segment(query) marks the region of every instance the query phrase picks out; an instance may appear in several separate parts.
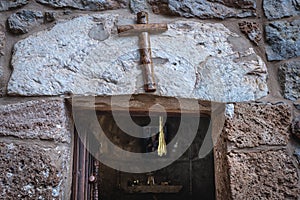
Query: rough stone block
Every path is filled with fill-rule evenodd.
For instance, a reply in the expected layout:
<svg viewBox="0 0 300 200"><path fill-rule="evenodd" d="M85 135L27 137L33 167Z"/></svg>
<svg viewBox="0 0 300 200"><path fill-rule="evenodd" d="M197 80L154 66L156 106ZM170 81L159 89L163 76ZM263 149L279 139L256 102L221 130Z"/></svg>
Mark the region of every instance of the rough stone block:
<svg viewBox="0 0 300 200"><path fill-rule="evenodd" d="M57 1L49 0L37 0L37 2L47 5L57 8L73 8L82 10L97 11L109 10L114 9L125 8L127 4L127 0L103 0L99 1L91 0L61 0Z"/></svg>
<svg viewBox="0 0 300 200"><path fill-rule="evenodd" d="M71 163L71 153L69 147L61 146L50 146L38 144L38 145L33 142L27 143L6 142L0 141L0 199L51 199L55 200L62 199L69 199L70 195L70 185L71 181L70 177Z"/></svg>
<svg viewBox="0 0 300 200"><path fill-rule="evenodd" d="M256 9L256 0L236 0L232 1L224 0L209 0L207 1L214 2L215 2L223 4L230 7L242 8L245 9L247 8Z"/></svg>
<svg viewBox="0 0 300 200"><path fill-rule="evenodd" d="M144 93L142 66L139 65L138 37L121 37L116 34L116 22L123 23L125 16L112 14L100 14L98 15L87 15L56 24L51 30L44 31L18 42L14 48L14 53L12 61L13 71L11 78L8 84L8 93L28 96L43 95L78 94L83 95L119 95ZM267 81L267 70L263 61L254 51L249 41L232 32L219 23L203 23L186 20L173 22L166 18L160 17L164 21L169 20L168 31L161 34L151 35L152 54L154 65L154 74L157 85L157 90L154 94L161 96L192 98L222 102L234 102L254 100L262 97L268 94Z"/></svg>
<svg viewBox="0 0 300 200"><path fill-rule="evenodd" d="M129 6L133 14L134 12L135 14L141 11L147 11L150 7L147 2L147 0L130 0L129 2Z"/></svg>
<svg viewBox="0 0 300 200"><path fill-rule="evenodd" d="M239 23L240 30L253 42L257 45L258 45L262 38L262 32L259 27L257 23L255 22L251 22L246 21Z"/></svg>
<svg viewBox="0 0 300 200"><path fill-rule="evenodd" d="M14 1L10 0L1 0L0 3L0 11L6 11L10 9L16 8L26 5L28 2L28 0L12 0Z"/></svg>
<svg viewBox="0 0 300 200"><path fill-rule="evenodd" d="M227 150L228 152L226 138L225 139L224 134L221 134L217 141L216 145L214 147L214 158L215 172L215 176L216 200L229 200L231 199L230 188L230 182L228 174L229 172L229 168L227 160Z"/></svg>
<svg viewBox="0 0 300 200"><path fill-rule="evenodd" d="M298 99L298 100L294 102L294 106L299 110L300 110L300 99Z"/></svg>
<svg viewBox="0 0 300 200"><path fill-rule="evenodd" d="M17 137L23 139L31 139L52 140L56 142L63 142L70 143L71 139L71 129L69 124L70 120L66 111L65 105L63 100L59 99L30 100L14 101L10 98L6 100L1 98L0 102L0 118L2 119L0 122L0 136L10 136Z"/></svg>
<svg viewBox="0 0 300 200"><path fill-rule="evenodd" d="M291 22L287 21L277 21L269 23L265 28L266 36L266 40L268 44L266 48L267 57L269 61L279 60L283 60L295 57L300 56L300 47L299 49L300 43L300 21L299 19Z"/></svg>
<svg viewBox="0 0 300 200"><path fill-rule="evenodd" d="M0 26L0 56L1 58L4 54L4 51L6 43L6 39L5 32L2 31L3 27L2 29L2 26Z"/></svg>
<svg viewBox="0 0 300 200"><path fill-rule="evenodd" d="M294 119L293 122L292 127L292 131L293 135L294 135L298 138L300 139L300 115Z"/></svg>
<svg viewBox="0 0 300 200"><path fill-rule="evenodd" d="M26 10L22 10L11 15L7 20L8 28L11 32L19 34L21 33L22 34L26 33L31 29L34 27L38 26L39 24L43 23L44 19L42 12L38 11Z"/></svg>
<svg viewBox="0 0 300 200"><path fill-rule="evenodd" d="M161 0L148 0L148 1L152 7L152 10L156 13L164 14L169 15L178 15L184 17L197 17L203 19L209 19L214 18L223 19L231 17L240 17L238 18L244 17L255 16L255 12L256 2L252 0L229 1L223 0L213 0L209 1L205 0L171 0L167 1Z"/></svg>
<svg viewBox="0 0 300 200"><path fill-rule="evenodd" d="M231 118L227 118L225 122L225 126L223 130L226 135L228 140L233 143L234 147L243 148L254 147L262 145L286 145L289 137L289 129L291 122L291 110L289 106L285 104L271 105L259 104L251 103L243 104L239 103L234 105L234 116Z"/></svg>
<svg viewBox="0 0 300 200"><path fill-rule="evenodd" d="M298 180L297 169L294 165L291 157L287 154L286 150L267 150L269 151L253 152L232 152L228 154L229 173L230 181L230 188L232 196L232 199L292 199L296 200L299 196Z"/></svg>
<svg viewBox="0 0 300 200"><path fill-rule="evenodd" d="M300 98L300 61L291 61L281 65L279 68L278 77L279 75L279 80L281 87L283 91L283 94L286 99L292 100L294 101Z"/></svg>
<svg viewBox="0 0 300 200"><path fill-rule="evenodd" d="M298 15L300 14L300 2L296 0L275 0L277 1L271 0L264 0L263 2L263 6L264 12L266 16L269 20L279 19L285 17L289 17L293 16Z"/></svg>

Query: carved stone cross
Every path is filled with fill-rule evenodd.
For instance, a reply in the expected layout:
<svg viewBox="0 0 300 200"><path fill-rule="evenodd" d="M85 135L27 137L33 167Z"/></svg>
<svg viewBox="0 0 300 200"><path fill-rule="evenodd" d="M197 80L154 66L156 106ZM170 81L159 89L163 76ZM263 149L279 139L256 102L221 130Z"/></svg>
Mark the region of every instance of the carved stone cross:
<svg viewBox="0 0 300 200"><path fill-rule="evenodd" d="M137 24L127 25L118 26L118 32L121 36L138 35L139 37L139 45L140 57L140 61L143 67L144 79L144 88L146 92L152 92L156 91L156 84L154 78L153 66L150 39L149 33L160 33L168 30L167 24L148 24L148 13L143 11L142 11L138 13L137 14Z"/></svg>

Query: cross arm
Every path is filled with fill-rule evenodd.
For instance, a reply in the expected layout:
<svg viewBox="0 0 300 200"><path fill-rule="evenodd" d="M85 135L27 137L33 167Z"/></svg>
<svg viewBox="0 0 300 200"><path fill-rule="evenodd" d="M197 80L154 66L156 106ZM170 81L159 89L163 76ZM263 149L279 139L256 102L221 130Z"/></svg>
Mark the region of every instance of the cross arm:
<svg viewBox="0 0 300 200"><path fill-rule="evenodd" d="M118 33L122 36L136 35L141 33L143 32L147 32L151 34L155 34L164 32L168 30L168 28L167 24L157 24L153 23L155 24L138 24L126 25L122 25L117 27Z"/></svg>

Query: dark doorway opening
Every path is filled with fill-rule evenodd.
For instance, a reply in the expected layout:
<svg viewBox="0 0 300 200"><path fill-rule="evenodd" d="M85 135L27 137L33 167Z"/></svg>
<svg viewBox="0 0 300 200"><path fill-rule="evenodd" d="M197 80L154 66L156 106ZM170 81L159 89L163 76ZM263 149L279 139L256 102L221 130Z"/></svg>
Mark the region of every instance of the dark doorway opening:
<svg viewBox="0 0 300 200"><path fill-rule="evenodd" d="M105 165L98 161L91 155L87 152L79 138L77 138L78 142L75 146L74 161L74 177L72 199L114 200L149 200L155 199L164 200L170 199L174 200L185 199L193 199L210 200L215 199L215 184L214 173L213 148L205 158L199 158L198 153L206 135L212 135L208 131L210 122L210 118L201 116L199 121L197 133L191 145L181 157L168 166L150 173L128 173L117 170ZM111 114L104 113L99 112L97 116L100 125L107 138L114 144L127 151L144 153L150 151L148 147L151 138L139 138L128 135L118 126ZM182 115L167 115L165 126L163 128L167 145L174 138L178 130L181 120ZM149 117L143 114L132 114L131 117L136 124L143 127L148 125L150 121ZM186 121L184 125L187 131L190 124L197 120L194 115L185 114ZM102 149L98 151L109 151L109 149L105 149L105 144L101 144ZM158 130L156 126L148 128L153 132ZM173 147L168 146L168 153L172 153ZM149 177L156 187L151 187L152 183L149 186ZM99 138L96 137L90 141L98 142ZM119 118L126 117L120 114ZM145 129L144 134L149 130ZM159 132L157 133L156 138L157 140ZM158 115L157 117L157 125L158 123Z"/></svg>

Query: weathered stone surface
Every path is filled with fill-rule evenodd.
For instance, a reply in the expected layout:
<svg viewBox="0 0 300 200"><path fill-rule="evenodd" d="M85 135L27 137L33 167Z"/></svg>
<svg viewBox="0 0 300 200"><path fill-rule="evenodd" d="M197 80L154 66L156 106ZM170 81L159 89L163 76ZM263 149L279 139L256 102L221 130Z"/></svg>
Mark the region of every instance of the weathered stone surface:
<svg viewBox="0 0 300 200"><path fill-rule="evenodd" d="M11 199L69 199L70 195L71 152L69 147L59 146L43 146L40 144L28 143L2 142L0 144L0 199Z"/></svg>
<svg viewBox="0 0 300 200"><path fill-rule="evenodd" d="M294 102L294 106L299 110L300 110L300 99L298 99L298 100Z"/></svg>
<svg viewBox="0 0 300 200"><path fill-rule="evenodd" d="M5 34L2 30L1 32L2 27L0 25L0 57L4 55L4 50L6 43L6 39Z"/></svg>
<svg viewBox="0 0 300 200"><path fill-rule="evenodd" d="M300 61L291 61L281 65L279 68L278 77L279 75L279 80L281 87L283 91L283 94L286 99L289 99L294 101L300 98Z"/></svg>
<svg viewBox="0 0 300 200"><path fill-rule="evenodd" d="M153 12L158 14L158 13L162 14L171 15L177 15L185 17L197 17L202 19L206 19L215 18L222 19L232 17L244 17L255 16L255 9L245 9L233 8L238 4L234 2L230 1L220 0L216 0L211 2L206 0L171 0L167 1L161 0L148 0L148 1L152 7ZM253 2L249 4L248 3L244 4L240 4L241 6L248 5L245 7L256 7L252 3L256 4L254 1L241 1L244 2Z"/></svg>
<svg viewBox="0 0 300 200"><path fill-rule="evenodd" d="M12 0L14 1L10 0L1 0L0 3L0 11L6 11L10 9L17 8L27 4L28 2L28 0Z"/></svg>
<svg viewBox="0 0 300 200"><path fill-rule="evenodd" d="M300 14L300 10L299 8L300 2L297 0L275 0L277 1L271 0L263 0L263 7L266 17L270 20L283 18L284 17L288 17L298 15Z"/></svg>
<svg viewBox="0 0 300 200"><path fill-rule="evenodd" d="M44 16L43 16L42 12L38 11L27 10L24 10L20 11L11 15L7 20L8 28L11 32L19 34L20 33L24 34L25 33L26 33L31 29L36 26L42 23L43 23Z"/></svg>
<svg viewBox="0 0 300 200"><path fill-rule="evenodd" d="M129 6L133 14L134 12L135 14L141 11L146 11L148 10L150 6L147 4L147 0L130 0L129 2Z"/></svg>
<svg viewBox="0 0 300 200"><path fill-rule="evenodd" d="M217 141L216 145L215 145L213 150L214 152L214 156L215 174L215 178L216 196L215 200L222 200L224 199L229 200L231 199L230 188L230 182L228 174L229 174L229 168L227 160L227 143L223 133L221 134Z"/></svg>
<svg viewBox="0 0 300 200"><path fill-rule="evenodd" d="M15 102L11 99L1 99L0 104L0 115L2 120L0 122L0 136L10 136L17 137L23 139L34 139L49 140L53 140L57 142L65 142L70 143L71 137L71 131L69 125L69 119L67 115L63 100L55 99L38 100L16 101Z"/></svg>
<svg viewBox="0 0 300 200"><path fill-rule="evenodd" d="M144 93L143 86L142 68L139 64L138 37L121 37L116 34L115 24L118 17L112 14L101 14L103 15L84 16L62 23L58 23L52 30L41 32L17 43L14 48L12 63L14 70L8 85L8 94L35 95L56 95L68 93L78 94L107 95L137 94ZM212 24L189 21L175 21L168 24L169 30L165 33L151 36L155 76L157 84L157 90L155 94L164 96L194 98L225 102L245 101L252 100L265 96L268 92L266 83L267 71L264 63L260 57L256 55L248 41L227 29L224 25L216 23ZM122 23L122 15L118 19Z"/></svg>
<svg viewBox="0 0 300 200"><path fill-rule="evenodd" d="M92 0L59 0L61 1L53 0L37 0L37 2L44 4L49 5L56 8L74 8L84 10L96 11L109 10L114 9L125 8L127 4L127 0L96 0L98 1Z"/></svg>
<svg viewBox="0 0 300 200"><path fill-rule="evenodd" d="M294 150L294 154L293 154L296 158L299 166L300 164L300 146L298 147Z"/></svg>
<svg viewBox="0 0 300 200"><path fill-rule="evenodd" d="M246 21L239 23L240 30L245 34L246 34L249 39L257 45L258 45L262 38L262 32L259 27L257 23L255 22L249 22Z"/></svg>
<svg viewBox="0 0 300 200"><path fill-rule="evenodd" d="M256 0L233 0L235 1L229 0L209 0L207 1L213 2L217 2L225 5L230 7L243 8L250 8L255 9L256 7Z"/></svg>
<svg viewBox="0 0 300 200"><path fill-rule="evenodd" d="M297 199L299 196L297 169L293 164L291 156L288 155L285 150L270 150L268 151L243 153L239 152L233 152L229 153L228 157L230 182L230 186L232 195L232 199Z"/></svg>
<svg viewBox="0 0 300 200"><path fill-rule="evenodd" d="M56 13L51 11L46 11L44 14L44 21L47 22L52 22L56 20Z"/></svg>
<svg viewBox="0 0 300 200"><path fill-rule="evenodd" d="M227 118L224 129L223 130L226 135L228 140L233 143L234 146L240 148L251 147L255 147L261 145L286 145L288 140L289 133L289 129L291 122L291 113L290 108L287 104L269 105L250 103L246 104L236 104L234 107L234 114L232 118Z"/></svg>
<svg viewBox="0 0 300 200"><path fill-rule="evenodd" d="M292 129L292 131L293 135L294 135L298 138L300 139L300 116L299 116L293 120Z"/></svg>
<svg viewBox="0 0 300 200"><path fill-rule="evenodd" d="M300 56L300 21L299 19L291 22L285 21L277 21L269 23L265 28L266 36L266 40L268 44L266 48L267 57L269 61L280 60L284 60L286 59L295 57Z"/></svg>

